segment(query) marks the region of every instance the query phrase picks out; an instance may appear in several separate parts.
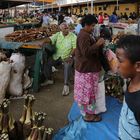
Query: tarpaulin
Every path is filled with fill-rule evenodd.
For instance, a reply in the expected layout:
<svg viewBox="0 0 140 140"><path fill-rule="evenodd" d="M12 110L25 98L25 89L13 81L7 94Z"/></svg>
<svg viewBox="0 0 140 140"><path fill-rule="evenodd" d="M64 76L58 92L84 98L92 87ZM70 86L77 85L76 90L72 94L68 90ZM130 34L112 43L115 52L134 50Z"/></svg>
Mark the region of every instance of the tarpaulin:
<svg viewBox="0 0 140 140"><path fill-rule="evenodd" d="M92 123L84 122L80 114L79 108L78 107L76 103L74 102L70 111L68 115L69 122L71 122L67 126L63 128L54 136L53 140L118 140L118 129L119 117L122 105L122 104L118 102L115 98L109 97L107 97L106 100L107 108L107 112L101 114L102 118L102 121L97 123L93 122Z"/></svg>

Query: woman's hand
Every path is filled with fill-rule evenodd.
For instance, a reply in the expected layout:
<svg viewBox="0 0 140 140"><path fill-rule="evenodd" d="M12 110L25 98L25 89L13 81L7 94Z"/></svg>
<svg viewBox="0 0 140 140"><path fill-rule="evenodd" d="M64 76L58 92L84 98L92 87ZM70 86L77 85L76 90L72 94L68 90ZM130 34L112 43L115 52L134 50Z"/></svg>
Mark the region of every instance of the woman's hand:
<svg viewBox="0 0 140 140"><path fill-rule="evenodd" d="M102 38L100 38L96 43L97 46L100 47L104 46L105 42L106 41Z"/></svg>

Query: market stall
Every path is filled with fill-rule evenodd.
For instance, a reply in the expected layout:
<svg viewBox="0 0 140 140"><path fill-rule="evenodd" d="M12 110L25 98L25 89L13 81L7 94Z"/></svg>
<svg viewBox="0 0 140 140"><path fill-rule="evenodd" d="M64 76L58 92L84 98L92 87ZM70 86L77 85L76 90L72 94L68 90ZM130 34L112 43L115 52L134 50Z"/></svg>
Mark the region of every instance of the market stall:
<svg viewBox="0 0 140 140"><path fill-rule="evenodd" d="M41 61L42 63L43 59L42 55L45 49L44 42L46 39L46 38L59 31L59 29L57 25L50 25L50 26L43 28L39 28L26 30L22 30L16 31L12 33L5 36L5 39L0 39L0 47L1 49L10 50L18 50L18 51L26 56L30 56L34 55L35 56L34 61L31 65L33 65L33 76L32 74L33 82L32 87L34 92L38 92L40 85L41 66Z"/></svg>
<svg viewBox="0 0 140 140"><path fill-rule="evenodd" d="M43 48L42 43L43 45L43 40L37 41L31 42L33 43L29 43L23 44L25 43L12 42L8 42L3 39L0 39L0 48L4 49L8 50L6 49L11 49L13 50L18 49L22 51L27 51L27 50L34 54L34 52L36 56L35 59L34 69L33 82L33 86L32 84L33 90L34 92L38 92L39 88L39 79L41 67L41 62L42 58Z"/></svg>
<svg viewBox="0 0 140 140"><path fill-rule="evenodd" d="M12 33L14 30L14 25L8 25L0 24L0 38L3 38L8 34Z"/></svg>

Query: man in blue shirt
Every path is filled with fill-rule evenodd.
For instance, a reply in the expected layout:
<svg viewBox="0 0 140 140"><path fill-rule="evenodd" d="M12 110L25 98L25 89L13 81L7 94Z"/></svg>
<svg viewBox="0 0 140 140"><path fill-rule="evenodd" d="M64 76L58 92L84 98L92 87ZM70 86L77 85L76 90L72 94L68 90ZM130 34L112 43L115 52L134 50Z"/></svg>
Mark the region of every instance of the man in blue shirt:
<svg viewBox="0 0 140 140"><path fill-rule="evenodd" d="M113 13L110 17L109 21L112 23L117 23L118 22L118 18L116 13L114 11Z"/></svg>

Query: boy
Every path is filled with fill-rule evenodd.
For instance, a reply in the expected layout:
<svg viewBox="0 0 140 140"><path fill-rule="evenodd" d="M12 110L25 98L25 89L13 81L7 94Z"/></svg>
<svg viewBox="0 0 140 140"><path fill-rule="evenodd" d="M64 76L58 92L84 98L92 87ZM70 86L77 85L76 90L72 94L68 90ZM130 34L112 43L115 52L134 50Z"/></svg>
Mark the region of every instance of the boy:
<svg viewBox="0 0 140 140"><path fill-rule="evenodd" d="M125 79L130 79L130 81L128 85L127 90L125 93L125 98L122 109L119 122L119 138L122 140L139 140L140 138L140 36L133 35L129 35L122 37L117 44L118 46L116 54L119 61L119 65L118 69L122 77L127 78Z"/></svg>

